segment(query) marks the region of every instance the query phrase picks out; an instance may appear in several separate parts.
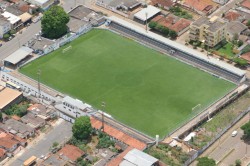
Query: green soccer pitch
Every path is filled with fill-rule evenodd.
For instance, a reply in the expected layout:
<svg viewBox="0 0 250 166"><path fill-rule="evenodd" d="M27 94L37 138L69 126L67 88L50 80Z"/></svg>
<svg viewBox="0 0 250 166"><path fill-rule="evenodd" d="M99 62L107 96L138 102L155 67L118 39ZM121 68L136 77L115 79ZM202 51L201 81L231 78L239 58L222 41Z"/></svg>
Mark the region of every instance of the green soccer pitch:
<svg viewBox="0 0 250 166"><path fill-rule="evenodd" d="M139 44L132 40L118 35L107 30L98 30L96 29L91 31L67 45L55 51L28 64L20 69L20 72L32 78L37 79L37 72L40 68L42 72L40 77L41 82L59 91L78 99L82 100L96 108L101 109L101 104L103 100L106 104L105 111L121 122L142 132L153 137L158 134L162 137L196 114L203 108L207 106L224 95L236 86L230 82L220 79L200 70ZM193 111L191 109L200 104L200 109ZM68 48L70 44L73 47L65 52L62 50Z"/></svg>

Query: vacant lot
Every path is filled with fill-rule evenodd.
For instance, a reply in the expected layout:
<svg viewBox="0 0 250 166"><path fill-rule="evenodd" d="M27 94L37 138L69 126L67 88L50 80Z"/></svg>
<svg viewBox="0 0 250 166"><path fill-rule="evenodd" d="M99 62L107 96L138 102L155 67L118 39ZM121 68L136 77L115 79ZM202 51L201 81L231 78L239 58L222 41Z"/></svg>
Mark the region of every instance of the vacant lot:
<svg viewBox="0 0 250 166"><path fill-rule="evenodd" d="M191 109L201 103L201 109L225 94L236 85L218 78L152 50L129 39L125 38L106 30L93 30L69 44L73 48L62 54L64 48L68 47L69 45L59 49L50 54L30 63L22 68L21 72L35 79L37 78L37 70L41 68L41 81L45 84L55 89L86 102L101 110L101 102L105 100L106 104L105 110L115 118L126 124L151 136L158 134L162 137L195 114Z"/></svg>

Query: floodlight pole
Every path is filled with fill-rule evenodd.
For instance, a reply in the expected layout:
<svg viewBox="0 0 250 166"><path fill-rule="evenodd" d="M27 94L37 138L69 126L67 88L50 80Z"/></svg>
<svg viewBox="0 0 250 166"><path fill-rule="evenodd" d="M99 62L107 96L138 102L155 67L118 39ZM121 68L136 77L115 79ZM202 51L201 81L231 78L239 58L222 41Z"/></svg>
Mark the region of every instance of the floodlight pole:
<svg viewBox="0 0 250 166"><path fill-rule="evenodd" d="M103 102L102 103L101 107L102 105L102 131L104 131L104 111L106 104L107 103Z"/></svg>
<svg viewBox="0 0 250 166"><path fill-rule="evenodd" d="M147 24L147 20L148 14L149 13L145 12L146 20L146 25L145 29L146 27L146 33L148 31Z"/></svg>
<svg viewBox="0 0 250 166"><path fill-rule="evenodd" d="M39 68L37 72L38 80L37 79L38 83L38 98L42 97L41 96L40 82L40 80L41 70Z"/></svg>

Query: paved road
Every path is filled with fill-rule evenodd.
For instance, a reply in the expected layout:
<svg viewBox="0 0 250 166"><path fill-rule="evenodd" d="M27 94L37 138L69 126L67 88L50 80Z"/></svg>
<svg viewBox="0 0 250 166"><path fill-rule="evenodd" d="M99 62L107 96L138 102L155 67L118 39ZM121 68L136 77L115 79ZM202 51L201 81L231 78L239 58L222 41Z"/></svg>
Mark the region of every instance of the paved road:
<svg viewBox="0 0 250 166"><path fill-rule="evenodd" d="M19 48L19 46L22 46L24 44L33 37L35 36L35 34L39 32L41 28L41 21L40 21L36 23L33 23L28 27L25 29L24 29L22 34L17 34L12 40L5 43L4 43L2 47L0 47L0 61L4 59L4 58L8 56Z"/></svg>
<svg viewBox="0 0 250 166"><path fill-rule="evenodd" d="M22 165L23 162L33 155L39 157L42 155L46 155L49 151L49 149L53 143L54 142L63 143L64 141L72 136L72 130L71 132L72 124L68 122L63 120L61 124L57 125L55 128L45 135L42 139L32 146L28 146L25 152L20 156L11 164L9 165L14 166L18 166Z"/></svg>
<svg viewBox="0 0 250 166"><path fill-rule="evenodd" d="M228 3L219 8L214 12L210 15L213 16L220 16L218 17L222 16L223 13L225 13L231 9L233 9L236 5L237 4L243 1L244 0L230 0Z"/></svg>

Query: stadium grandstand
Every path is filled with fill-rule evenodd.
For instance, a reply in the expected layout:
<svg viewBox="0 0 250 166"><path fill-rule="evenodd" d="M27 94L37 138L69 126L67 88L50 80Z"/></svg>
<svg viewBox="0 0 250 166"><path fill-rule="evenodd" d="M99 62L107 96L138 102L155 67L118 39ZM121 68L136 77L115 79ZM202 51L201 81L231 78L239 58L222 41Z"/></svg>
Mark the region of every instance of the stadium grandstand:
<svg viewBox="0 0 250 166"><path fill-rule="evenodd" d="M228 80L238 84L245 81L246 77L244 71L217 59L212 57L205 56L201 53L183 45L154 33L146 30L133 24L118 18L114 16L108 17L108 20L110 29L115 31L125 36L128 36L144 44L150 45L151 47L155 48L160 51L172 56L178 59L208 72L210 72L214 75Z"/></svg>

